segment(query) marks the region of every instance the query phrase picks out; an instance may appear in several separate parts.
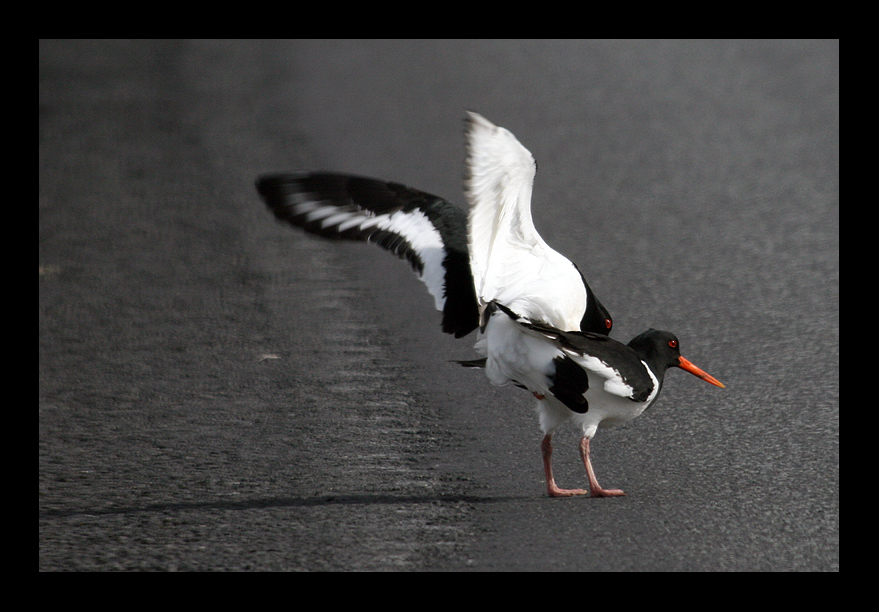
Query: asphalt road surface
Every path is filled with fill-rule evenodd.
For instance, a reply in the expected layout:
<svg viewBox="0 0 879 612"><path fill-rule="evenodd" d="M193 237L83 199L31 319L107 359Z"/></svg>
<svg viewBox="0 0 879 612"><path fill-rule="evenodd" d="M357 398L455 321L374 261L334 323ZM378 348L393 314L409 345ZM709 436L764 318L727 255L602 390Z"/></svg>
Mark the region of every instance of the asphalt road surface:
<svg viewBox="0 0 879 612"><path fill-rule="evenodd" d="M40 43L39 570L703 570L839 570L839 42L351 42L45 42ZM721 390L673 369L657 404L627 427L598 433L592 455L601 485L625 489L623 499L550 499L545 495L534 401L520 389L491 387L482 374L448 362L473 357L472 341L443 335L433 301L404 263L372 246L324 242L277 224L255 194L253 179L262 172L329 168L399 181L463 204L463 110L472 109L514 132L539 162L533 202L536 227L551 245L577 263L616 321L613 336L624 341L650 326L677 332L684 355L727 385ZM586 485L573 428L555 436L557 480L563 488Z"/></svg>

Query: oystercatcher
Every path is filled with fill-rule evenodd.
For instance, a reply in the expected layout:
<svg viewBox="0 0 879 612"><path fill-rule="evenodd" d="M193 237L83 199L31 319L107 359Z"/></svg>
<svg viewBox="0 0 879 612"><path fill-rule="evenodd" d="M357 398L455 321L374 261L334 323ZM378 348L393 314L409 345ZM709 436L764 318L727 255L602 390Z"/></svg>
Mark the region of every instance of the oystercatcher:
<svg viewBox="0 0 879 612"><path fill-rule="evenodd" d="M569 332L531 321L499 303L490 303L488 309L491 313L490 326L485 333L486 373L492 384L501 385L512 382L530 390L538 400L541 427L544 433L542 445L547 493L554 497L585 495L608 497L625 495L620 489L603 489L596 479L590 456L590 440L599 429L623 424L637 417L655 401L661 389L666 369L678 367L712 384L724 388L723 384L681 356L678 338L670 332L650 329L638 335L625 345L605 335L586 332ZM559 489L553 477L551 436L559 425L570 419L581 428L580 454L587 472L590 489Z"/></svg>
<svg viewBox="0 0 879 612"><path fill-rule="evenodd" d="M590 460L590 441L599 427L620 424L635 418L656 399L666 369L676 365L714 384L721 384L680 356L677 338L666 332L647 331L626 346L606 336L612 324L603 306L594 298L576 266L546 245L533 226L530 209L531 191L536 165L529 151L506 129L496 126L477 113L468 113L465 189L471 207L469 221L470 259L480 313L480 334L474 348L485 357L486 375L494 385L514 384L530 390L537 400L537 409L543 434L542 448L547 489L549 496L619 496L624 492L600 488ZM583 432L580 448L591 490L558 488L553 478L551 437L558 426L568 418L575 418Z"/></svg>
<svg viewBox="0 0 879 612"><path fill-rule="evenodd" d="M276 217L308 232L328 237L373 242L407 260L434 298L437 309L443 312L443 330L460 338L479 327L475 348L483 358L460 364L485 368L489 380L496 385L512 383L534 393L544 435L542 446L548 493L553 496L622 494L599 488L589 458L589 442L597 427L633 419L654 400L667 365L645 375L654 385L645 397L627 398L630 410L600 408L615 402L594 391L585 396L590 374L584 364L605 355L592 356L586 344L602 337L612 346L626 347L608 337L613 319L589 287L577 266L548 246L533 226L530 209L531 189L537 167L531 154L512 134L473 112L466 117L467 148L465 190L470 206L469 215L443 199L396 183L338 173L279 174L259 177L256 188ZM569 417L588 413L588 423L580 447L592 490L559 490L552 477L551 437L558 425ZM635 385L642 396L647 384L644 373L607 378L609 389L621 390ZM623 372L639 369L625 361L619 365ZM681 359L674 366L689 368L692 364ZM591 400L598 408L586 410ZM559 360L559 350L568 352Z"/></svg>
<svg viewBox="0 0 879 612"><path fill-rule="evenodd" d="M485 130L499 130L475 113L468 114L468 194L472 203L470 237L468 245L468 214L443 198L394 182L334 172L322 172L264 175L256 180L256 189L277 218L313 234L325 237L374 243L408 261L419 279L423 281L443 315L442 330L461 338L480 326L480 313L489 301L498 300L534 319L564 329L609 334L613 319L591 290L578 267L546 245L534 228L530 212L530 190L536 167L530 153L505 129L488 135ZM474 232L483 237L474 241Z"/></svg>

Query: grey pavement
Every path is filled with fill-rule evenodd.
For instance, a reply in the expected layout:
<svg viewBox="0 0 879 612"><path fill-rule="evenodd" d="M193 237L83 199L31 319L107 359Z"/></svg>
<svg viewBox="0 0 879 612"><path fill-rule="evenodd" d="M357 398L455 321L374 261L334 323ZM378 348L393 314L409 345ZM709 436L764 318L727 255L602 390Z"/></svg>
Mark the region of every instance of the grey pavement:
<svg viewBox="0 0 879 612"><path fill-rule="evenodd" d="M448 41L40 42L39 570L321 571L370 570L443 571L839 571L839 43L835 41ZM463 205L463 110L473 109L514 132L538 161L533 207L536 226L551 245L577 263L616 321L613 336L624 341L650 326L676 332L684 355L726 384L723 390L672 370L659 401L625 428L599 432L592 449L601 484L626 490L624 499L551 499L545 496L536 418L529 395L515 388L493 388L480 373L449 362L473 357L472 340L443 335L429 295L402 262L373 247L325 242L277 224L252 189L258 173L326 168L403 182ZM556 435L556 476L561 487L585 485L576 450L577 432L569 428Z"/></svg>

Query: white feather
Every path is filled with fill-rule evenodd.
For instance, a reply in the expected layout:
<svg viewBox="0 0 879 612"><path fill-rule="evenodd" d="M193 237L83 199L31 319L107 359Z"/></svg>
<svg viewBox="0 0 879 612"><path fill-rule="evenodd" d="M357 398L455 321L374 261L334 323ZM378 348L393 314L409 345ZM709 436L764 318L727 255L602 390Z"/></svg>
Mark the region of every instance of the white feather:
<svg viewBox="0 0 879 612"><path fill-rule="evenodd" d="M445 305L445 270L442 264L446 254L440 233L423 213L418 210L406 212L401 210L390 214L377 215L367 210L340 210L337 206L310 199L311 194L303 193L297 196L304 199L293 206L293 211L298 215L304 214L307 222L319 221L322 229L334 227L340 233L355 227L365 231L373 227L400 235L409 243L422 261L423 267L419 277L435 300L435 307L442 312Z"/></svg>
<svg viewBox="0 0 879 612"><path fill-rule="evenodd" d="M531 196L536 167L532 155L508 130L498 127L472 111L469 116L466 194L470 203L469 226L469 243L471 264L478 301L481 309L494 300L535 321L540 321L564 330L578 330L586 305L586 291L579 273L571 262L546 244L535 229L531 214Z"/></svg>
<svg viewBox="0 0 879 612"><path fill-rule="evenodd" d="M428 290L434 298L437 310L443 310L445 303L445 270L442 264L446 254L441 236L438 231L421 211L408 212L398 211L390 215L381 215L375 218L377 227L403 236L417 253L423 264L423 270L419 277L425 284Z"/></svg>

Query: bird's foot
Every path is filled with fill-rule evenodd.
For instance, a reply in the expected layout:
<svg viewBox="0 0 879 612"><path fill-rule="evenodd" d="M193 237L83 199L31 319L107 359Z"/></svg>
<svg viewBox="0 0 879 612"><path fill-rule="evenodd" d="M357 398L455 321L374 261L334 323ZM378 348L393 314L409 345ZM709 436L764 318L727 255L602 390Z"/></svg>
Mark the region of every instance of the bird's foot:
<svg viewBox="0 0 879 612"><path fill-rule="evenodd" d="M624 490L616 489L605 489L598 487L591 489L590 496L593 497L614 497L625 496Z"/></svg>
<svg viewBox="0 0 879 612"><path fill-rule="evenodd" d="M589 495L590 491L583 489L561 489L554 485L554 483L548 487L548 495L551 497L568 497L584 495Z"/></svg>

